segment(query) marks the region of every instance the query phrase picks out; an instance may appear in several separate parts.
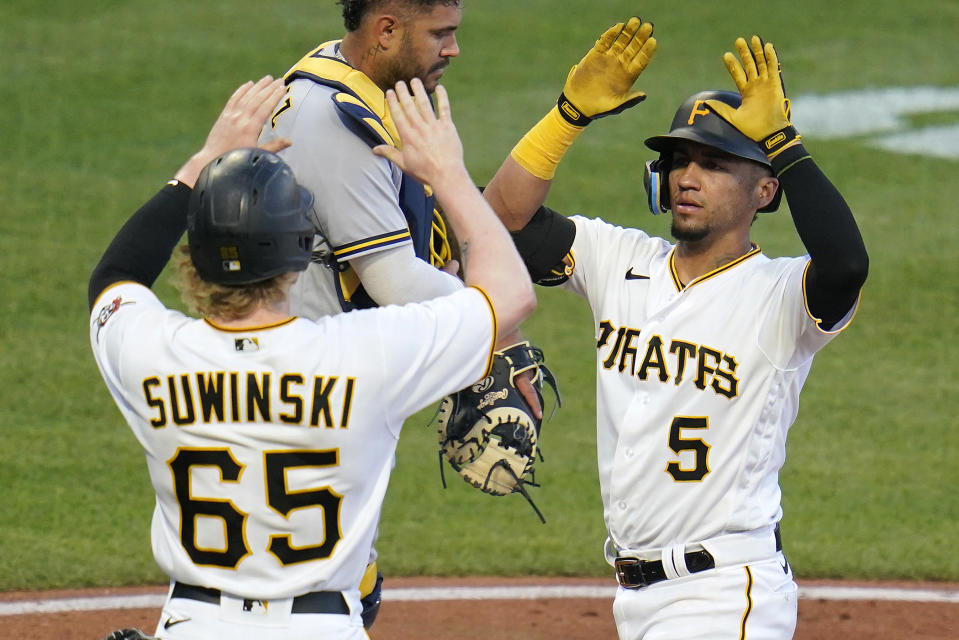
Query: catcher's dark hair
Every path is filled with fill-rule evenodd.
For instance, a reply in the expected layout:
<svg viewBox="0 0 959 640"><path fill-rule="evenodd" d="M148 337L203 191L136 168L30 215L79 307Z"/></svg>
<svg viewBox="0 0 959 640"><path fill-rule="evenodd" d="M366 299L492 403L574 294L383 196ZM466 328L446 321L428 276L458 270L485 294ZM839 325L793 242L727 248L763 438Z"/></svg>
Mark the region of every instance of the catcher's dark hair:
<svg viewBox="0 0 959 640"><path fill-rule="evenodd" d="M354 31L359 28L364 16L374 10L388 4L395 3L422 10L441 4L448 6L457 6L461 5L461 0L337 0L337 4L341 5L345 28L349 31Z"/></svg>

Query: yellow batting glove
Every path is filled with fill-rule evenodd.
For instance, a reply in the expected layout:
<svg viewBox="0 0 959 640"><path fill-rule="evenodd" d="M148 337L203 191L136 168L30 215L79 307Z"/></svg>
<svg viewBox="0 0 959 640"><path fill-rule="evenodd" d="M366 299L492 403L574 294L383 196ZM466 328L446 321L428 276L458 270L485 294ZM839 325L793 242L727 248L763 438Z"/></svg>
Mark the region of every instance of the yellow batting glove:
<svg viewBox="0 0 959 640"><path fill-rule="evenodd" d="M739 61L731 52L726 52L723 57L725 65L742 97L742 103L737 109L717 100L711 100L706 103L713 111L745 135L760 143L770 159L786 148L799 143L801 137L790 123L790 102L785 96L780 66L776 52L771 43L763 43L759 37L754 35L751 39L751 48L744 38L737 38L735 45L739 55Z"/></svg>
<svg viewBox="0 0 959 640"><path fill-rule="evenodd" d="M593 119L616 114L644 100L646 96L645 92L629 90L657 50L657 41L652 37L653 25L633 16L625 23L619 23L610 28L600 37L592 48L570 72L558 102L559 112L566 121L575 126L583 127Z"/></svg>

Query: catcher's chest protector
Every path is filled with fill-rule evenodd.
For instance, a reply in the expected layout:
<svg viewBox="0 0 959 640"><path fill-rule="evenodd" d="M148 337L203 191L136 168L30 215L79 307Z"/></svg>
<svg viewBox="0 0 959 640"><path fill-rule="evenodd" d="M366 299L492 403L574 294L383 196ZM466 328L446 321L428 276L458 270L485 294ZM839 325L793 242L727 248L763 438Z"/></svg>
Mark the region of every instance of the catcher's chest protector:
<svg viewBox="0 0 959 640"><path fill-rule="evenodd" d="M338 114L344 126L372 147L384 144L395 146L399 136L385 103L385 94L364 74L337 58L320 53L332 43L323 44L299 61L286 75L287 84L297 79L306 79L340 90L333 98ZM431 189L404 173L398 202L407 222L415 253L419 258L435 264L430 255L436 255L446 259L450 258L450 246L444 234L434 236L435 200ZM355 293L351 300L355 306L362 308L376 306L363 291L359 296Z"/></svg>

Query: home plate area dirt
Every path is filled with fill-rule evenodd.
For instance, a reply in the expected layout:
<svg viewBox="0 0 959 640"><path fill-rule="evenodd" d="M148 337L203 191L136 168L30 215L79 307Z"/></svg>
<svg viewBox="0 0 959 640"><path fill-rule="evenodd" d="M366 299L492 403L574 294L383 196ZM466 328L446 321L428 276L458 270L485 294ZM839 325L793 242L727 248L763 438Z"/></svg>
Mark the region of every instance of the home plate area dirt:
<svg viewBox="0 0 959 640"><path fill-rule="evenodd" d="M617 639L611 609L613 584L599 579L495 578L386 578L382 608L369 636L374 640L471 639L548 640L584 640ZM955 583L800 581L799 619L795 636L796 640L902 640L906 639L959 640L959 585ZM114 589L0 593L0 640L99 640L115 629L132 626L151 633L157 624L159 606L146 608L102 608L140 594L162 599L166 590L161 586ZM522 588L523 598L497 597L497 588ZM460 587L474 588L469 599L447 599ZM87 603L70 609L76 598L96 598L94 606ZM834 599L846 593L839 588L851 588L849 599ZM600 594L579 598L574 594L591 591ZM440 600L418 599L439 592ZM400 599L390 599L391 589ZM43 612L21 613L32 608ZM534 595L541 589L544 597Z"/></svg>

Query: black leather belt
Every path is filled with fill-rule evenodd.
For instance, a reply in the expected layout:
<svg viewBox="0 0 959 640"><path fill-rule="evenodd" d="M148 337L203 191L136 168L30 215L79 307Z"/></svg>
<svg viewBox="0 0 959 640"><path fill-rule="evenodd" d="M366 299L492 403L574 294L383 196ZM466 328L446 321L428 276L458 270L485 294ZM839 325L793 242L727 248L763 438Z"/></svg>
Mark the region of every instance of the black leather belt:
<svg viewBox="0 0 959 640"><path fill-rule="evenodd" d="M637 558L623 557L618 557L614 560L618 583L624 588L637 589L666 580L667 576L661 560L651 560L645 561ZM684 555L686 567L690 573L698 573L715 567L715 559L706 549L688 552ZM776 552L783 550L778 522L774 530Z"/></svg>
<svg viewBox="0 0 959 640"><path fill-rule="evenodd" d="M616 557L615 564L618 582L623 588L636 589L663 581L668 578L661 560L651 560L647 561L626 557ZM715 564L713 556L704 549L699 551L687 552L684 557L687 568L691 574L714 568Z"/></svg>
<svg viewBox="0 0 959 640"><path fill-rule="evenodd" d="M307 593L293 598L292 607L292 613L333 614L349 614L349 608L341 592L320 591ZM170 598L182 598L195 600L212 604L220 604L221 590L175 582L172 593ZM254 599L248 599L252 606Z"/></svg>

